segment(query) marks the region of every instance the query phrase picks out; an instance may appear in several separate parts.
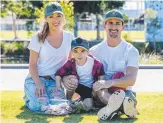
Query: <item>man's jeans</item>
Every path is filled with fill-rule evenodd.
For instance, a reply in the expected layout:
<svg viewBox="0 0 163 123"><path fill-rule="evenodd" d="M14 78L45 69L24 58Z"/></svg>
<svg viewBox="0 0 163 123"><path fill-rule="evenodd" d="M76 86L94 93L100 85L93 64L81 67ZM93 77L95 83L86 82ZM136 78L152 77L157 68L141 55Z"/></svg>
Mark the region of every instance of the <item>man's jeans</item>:
<svg viewBox="0 0 163 123"><path fill-rule="evenodd" d="M24 100L25 100L25 104L31 111L40 112L41 112L41 107L44 106L51 104L52 105L58 104L64 102L66 98L65 97L64 91L60 91L59 93L55 91L56 84L55 80L51 79L47 79L40 77L41 82L44 84L45 88L45 94L43 96L39 97L39 98L35 96L35 83L32 78L29 78L25 80L24 91L25 95Z"/></svg>

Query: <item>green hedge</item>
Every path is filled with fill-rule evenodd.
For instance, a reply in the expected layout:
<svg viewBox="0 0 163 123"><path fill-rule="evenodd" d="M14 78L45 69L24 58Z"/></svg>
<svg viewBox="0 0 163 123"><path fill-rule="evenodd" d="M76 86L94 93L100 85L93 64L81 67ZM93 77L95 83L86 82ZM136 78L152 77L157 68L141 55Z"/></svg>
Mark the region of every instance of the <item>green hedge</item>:
<svg viewBox="0 0 163 123"><path fill-rule="evenodd" d="M1 40L0 44L1 48L1 54L8 55L19 55L23 54L25 49L27 48L24 47L24 43L22 42L2 42Z"/></svg>
<svg viewBox="0 0 163 123"><path fill-rule="evenodd" d="M29 55L29 50L26 48L28 47L24 47L24 43L22 42L2 42L1 40L0 44L1 48L1 54L10 55ZM137 48L140 54L149 53L154 52L152 51L161 52L159 51L163 50L163 42L154 42L156 43L152 42L130 42L130 43ZM101 41L94 40L89 42L90 46L91 47L101 42Z"/></svg>

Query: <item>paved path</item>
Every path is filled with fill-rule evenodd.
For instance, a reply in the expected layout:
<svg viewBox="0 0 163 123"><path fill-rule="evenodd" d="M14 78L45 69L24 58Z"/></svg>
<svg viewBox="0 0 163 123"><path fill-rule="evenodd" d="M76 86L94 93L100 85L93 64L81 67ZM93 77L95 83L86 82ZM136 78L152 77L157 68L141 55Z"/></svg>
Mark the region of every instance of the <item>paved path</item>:
<svg viewBox="0 0 163 123"><path fill-rule="evenodd" d="M138 75L137 81L135 85L133 86L133 90L137 92L163 92L163 69L140 69ZM23 90L24 86L24 79L28 73L28 69L1 69L0 72L1 77L0 78L0 86L1 90Z"/></svg>

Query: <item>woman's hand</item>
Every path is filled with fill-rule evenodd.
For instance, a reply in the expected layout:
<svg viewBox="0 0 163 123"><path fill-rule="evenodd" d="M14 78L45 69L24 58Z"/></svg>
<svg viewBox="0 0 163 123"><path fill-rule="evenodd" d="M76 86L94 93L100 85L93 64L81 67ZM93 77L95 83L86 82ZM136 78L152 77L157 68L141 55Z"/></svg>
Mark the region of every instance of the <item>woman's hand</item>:
<svg viewBox="0 0 163 123"><path fill-rule="evenodd" d="M44 96L42 95L45 94L45 88L42 82L37 82L36 84L35 95L38 97Z"/></svg>
<svg viewBox="0 0 163 123"><path fill-rule="evenodd" d="M78 84L78 80L76 76L72 75L67 76L63 77L63 81L64 87L65 87L67 91L73 91L77 88Z"/></svg>

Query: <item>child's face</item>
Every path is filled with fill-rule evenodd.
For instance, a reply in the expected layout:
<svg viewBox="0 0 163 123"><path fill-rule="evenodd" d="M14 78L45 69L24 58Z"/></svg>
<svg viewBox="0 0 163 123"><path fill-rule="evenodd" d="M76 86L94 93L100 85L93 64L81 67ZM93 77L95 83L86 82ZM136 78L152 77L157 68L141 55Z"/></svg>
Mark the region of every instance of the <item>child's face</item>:
<svg viewBox="0 0 163 123"><path fill-rule="evenodd" d="M86 58L88 55L88 51L83 48L79 47L76 48L72 50L72 54L74 58L76 61L82 63L80 64L84 63L83 64L86 62Z"/></svg>

